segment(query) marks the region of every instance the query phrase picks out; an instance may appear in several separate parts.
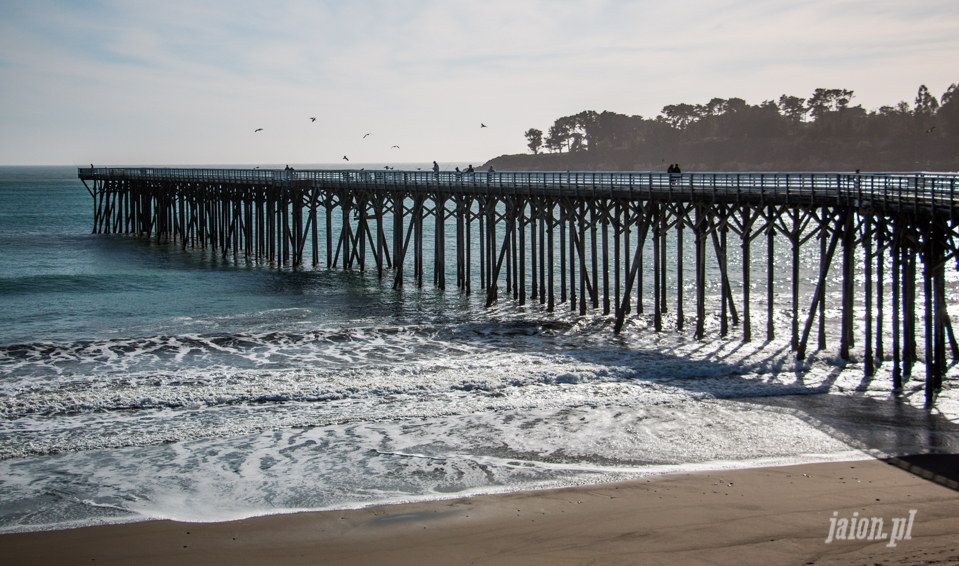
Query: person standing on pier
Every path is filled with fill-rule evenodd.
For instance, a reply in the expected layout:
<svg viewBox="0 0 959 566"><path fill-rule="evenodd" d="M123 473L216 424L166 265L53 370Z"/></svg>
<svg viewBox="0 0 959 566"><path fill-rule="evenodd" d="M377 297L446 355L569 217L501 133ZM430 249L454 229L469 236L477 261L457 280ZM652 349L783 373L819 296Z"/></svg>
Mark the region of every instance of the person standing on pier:
<svg viewBox="0 0 959 566"><path fill-rule="evenodd" d="M667 171L669 174L670 186L674 185L678 183L680 179L681 170L678 163L674 163L676 164L671 164Z"/></svg>
<svg viewBox="0 0 959 566"><path fill-rule="evenodd" d="M438 163L434 160L433 163L433 171L438 181L439 175L439 171L440 171Z"/></svg>

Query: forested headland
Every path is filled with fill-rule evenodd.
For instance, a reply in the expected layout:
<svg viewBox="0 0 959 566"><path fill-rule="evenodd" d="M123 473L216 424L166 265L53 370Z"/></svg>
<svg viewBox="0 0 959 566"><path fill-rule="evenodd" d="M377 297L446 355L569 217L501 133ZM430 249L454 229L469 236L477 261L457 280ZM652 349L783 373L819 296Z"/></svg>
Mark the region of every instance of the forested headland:
<svg viewBox="0 0 959 566"><path fill-rule="evenodd" d="M845 89L817 89L808 99L787 95L754 106L739 98L715 98L704 104L674 104L665 106L655 119L589 110L557 119L545 132L533 127L525 132L529 153L499 156L484 164L497 170L580 171L586 170L629 171L663 170L677 162L683 171L949 171L959 171L959 86L953 84L938 98L922 85L913 104L905 101L871 111L851 103L855 93Z"/></svg>

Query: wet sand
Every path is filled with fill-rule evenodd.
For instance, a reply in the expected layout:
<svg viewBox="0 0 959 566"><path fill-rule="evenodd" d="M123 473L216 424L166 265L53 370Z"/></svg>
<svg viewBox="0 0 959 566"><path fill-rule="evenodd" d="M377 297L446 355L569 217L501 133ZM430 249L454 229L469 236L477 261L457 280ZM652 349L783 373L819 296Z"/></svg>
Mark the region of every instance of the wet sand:
<svg viewBox="0 0 959 566"><path fill-rule="evenodd" d="M44 532L0 535L0 555L8 565L115 564L187 564L210 565L322 564L352 565L583 564L895 565L959 564L959 456L946 455L667 475L610 484L368 508L362 510L276 515L222 523L186 523L159 521ZM837 540L838 528L833 529L833 541L826 543L834 519L883 518L884 540ZM914 510L909 538L890 544L889 533ZM899 534L904 537L908 521L901 522Z"/></svg>

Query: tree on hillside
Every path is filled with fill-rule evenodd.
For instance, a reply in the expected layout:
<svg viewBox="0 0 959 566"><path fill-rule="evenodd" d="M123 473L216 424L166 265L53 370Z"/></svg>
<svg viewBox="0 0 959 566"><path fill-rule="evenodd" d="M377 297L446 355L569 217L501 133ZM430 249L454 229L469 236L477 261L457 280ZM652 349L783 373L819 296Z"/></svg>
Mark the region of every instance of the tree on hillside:
<svg viewBox="0 0 959 566"><path fill-rule="evenodd" d="M692 105L684 103L669 105L663 107L662 114L670 125L679 130L683 130L698 117L696 107Z"/></svg>
<svg viewBox="0 0 959 566"><path fill-rule="evenodd" d="M959 85L953 83L938 101L924 85L919 87L914 108L906 101L867 112L861 105L852 106L853 90L817 88L808 99L784 94L777 99L751 105L741 98L713 98L703 105L682 103L664 106L660 115L650 119L607 111L599 113L589 110L557 119L545 135L533 127L525 133L531 152L537 154L544 147L550 152L571 154L542 162L574 164L578 167L659 167L663 157L678 157L685 163L704 168L741 170L748 167L779 168L786 170L817 168L847 170L851 167L878 170L906 170L918 166L916 156L922 148L923 167L954 171L959 165L959 153L955 139L959 137Z"/></svg>
<svg viewBox="0 0 959 566"><path fill-rule="evenodd" d="M558 121L548 129L547 136L544 141L547 149L551 152L557 152L562 153L563 147L568 145L569 131L570 130Z"/></svg>
<svg viewBox="0 0 959 566"><path fill-rule="evenodd" d="M959 85L953 83L941 97L941 105L937 112L937 117L945 134L954 135L959 135Z"/></svg>
<svg viewBox="0 0 959 566"><path fill-rule="evenodd" d="M808 112L816 121L822 118L830 111L839 111L845 108L853 96L853 91L844 89L829 89L817 88L807 104Z"/></svg>
<svg viewBox="0 0 959 566"><path fill-rule="evenodd" d="M814 128L822 135L829 133L834 133L843 127L843 114L853 96L853 91L845 89L829 89L817 88L807 102L808 113L814 119Z"/></svg>
<svg viewBox="0 0 959 566"><path fill-rule="evenodd" d="M784 94L779 98L779 107L785 116L791 121L793 125L797 125L804 120L808 110L805 106L806 99Z"/></svg>
<svg viewBox="0 0 959 566"><path fill-rule="evenodd" d="M528 141L528 146L533 154L538 154L539 150L543 145L543 133L540 129L531 128L524 133Z"/></svg>
<svg viewBox="0 0 959 566"><path fill-rule="evenodd" d="M928 89L925 85L921 85L919 89L915 100L914 115L918 132L924 132L935 126L935 120L936 114L939 108L939 103L934 96L931 95Z"/></svg>
<svg viewBox="0 0 959 566"><path fill-rule="evenodd" d="M713 98L705 105L697 105L696 109L697 113L701 118L711 116L722 114L726 110L727 100L720 98Z"/></svg>
<svg viewBox="0 0 959 566"><path fill-rule="evenodd" d="M645 121L641 116L629 116L607 111L600 113L593 113L593 118L587 134L588 151L622 150L631 147L634 143L641 142L644 136L643 131L643 125Z"/></svg>

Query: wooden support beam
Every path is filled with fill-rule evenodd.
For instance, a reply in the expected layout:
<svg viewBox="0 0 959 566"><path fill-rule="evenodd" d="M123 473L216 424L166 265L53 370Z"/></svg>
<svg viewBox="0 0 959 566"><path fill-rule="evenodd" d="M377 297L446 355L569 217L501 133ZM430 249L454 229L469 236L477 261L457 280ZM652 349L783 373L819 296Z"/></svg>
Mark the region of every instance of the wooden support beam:
<svg viewBox="0 0 959 566"><path fill-rule="evenodd" d="M618 305L614 330L615 333L620 333L624 325L626 315L628 311L631 297L632 286L635 280L641 265L641 260L642 248L637 246L635 252L626 280L625 288L622 303Z"/></svg>
<svg viewBox="0 0 959 566"><path fill-rule="evenodd" d="M795 352L799 349L799 324L798 320L799 312L799 304L800 262L800 248L801 228L802 224L799 209L792 209L790 213L792 224L789 235L792 246L792 275L791 279L792 289L792 308L791 315L792 337L792 347Z"/></svg>
<svg viewBox="0 0 959 566"><path fill-rule="evenodd" d="M715 229L710 231L721 274L721 290L722 318L725 320L727 316L727 309L733 320L733 325L738 325L739 321L738 317L738 313L733 302L731 287L728 272L728 264L725 250L725 246L720 240ZM724 335L728 330L728 326L721 320L721 334ZM720 228L720 235L724 231Z"/></svg>
<svg viewBox="0 0 959 566"><path fill-rule="evenodd" d="M553 211L555 208L555 201L549 201L548 207L545 211L546 227L548 240L547 245L547 261L548 267L547 271L548 281L548 291L549 293L547 305L547 311L551 313L555 310L555 297L554 274L555 269L554 258L554 228L555 224Z"/></svg>
<svg viewBox="0 0 959 566"><path fill-rule="evenodd" d="M884 291L885 287L884 270L884 256L886 248L886 227L883 218L876 218L877 247L874 255L876 263L876 278L877 282L876 291L876 334L875 357L881 364L884 357L884 325Z"/></svg>
<svg viewBox="0 0 959 566"><path fill-rule="evenodd" d="M505 201L507 210L506 209L507 222L506 231L499 255L492 270L491 282L487 290L487 295L486 308L490 307L497 299L497 291L499 275L506 255L510 245L510 234L515 227L516 213L514 204L508 199Z"/></svg>
<svg viewBox="0 0 959 566"><path fill-rule="evenodd" d="M841 223L839 227L835 230L826 255L822 263L827 267L821 273L812 302L801 340L796 348L797 356L799 360L805 359L805 353L807 341L816 312L817 307L820 301L824 300L826 283L826 279L828 275L828 268L831 263L834 252L840 238L843 234L845 227L845 223Z"/></svg>
<svg viewBox="0 0 959 566"><path fill-rule="evenodd" d="M843 273L842 290L842 310L840 356L843 360L850 360L850 351L854 344L855 261L855 232L854 228L855 214L853 210L847 209L842 212L844 221L843 234L843 256L842 269Z"/></svg>
<svg viewBox="0 0 959 566"><path fill-rule="evenodd" d="M614 294L613 303L618 308L620 304L622 279L621 266L621 240L624 235L624 231L622 223L622 203L616 200L613 221L613 245L614 265L613 269L614 275Z"/></svg>
<svg viewBox="0 0 959 566"><path fill-rule="evenodd" d="M750 208L744 207L742 211L742 226L741 239L743 279L743 341L747 343L751 341L750 293L751 285L751 253L750 249L752 225L756 217Z"/></svg>
<svg viewBox="0 0 959 566"><path fill-rule="evenodd" d="M892 292L892 314L893 334L892 338L893 358L893 392L901 392L903 388L903 373L901 361L902 350L901 335L902 258L904 253L902 243L902 227L898 222L895 226L895 234L890 248L893 257L892 268L893 273Z"/></svg>
<svg viewBox="0 0 959 566"><path fill-rule="evenodd" d="M873 279L872 272L872 238L873 232L871 216L867 215L863 220L862 239L864 254L865 285L864 294L865 313L864 322L865 338L864 369L865 377L872 377L875 372L873 352L872 334L873 330L872 323L872 315L873 311L872 294Z"/></svg>
<svg viewBox="0 0 959 566"><path fill-rule="evenodd" d="M773 207L768 207L767 212L767 225L766 229L767 239L767 335L767 341L773 341L775 337L774 303L775 287L775 228L773 218Z"/></svg>
<svg viewBox="0 0 959 566"><path fill-rule="evenodd" d="M699 204L695 205L696 219L695 223L696 245L696 254L697 308L697 323L694 338L702 340L705 336L705 287L706 283L705 276L705 247L707 235L706 233L707 229L706 225L707 221L703 205Z"/></svg>
<svg viewBox="0 0 959 566"><path fill-rule="evenodd" d="M438 193L434 198L435 223L434 236L435 241L434 250L434 284L441 290L446 290L446 285L445 240L446 198Z"/></svg>
<svg viewBox="0 0 959 566"><path fill-rule="evenodd" d="M609 274L610 270L609 259L609 203L606 203L602 214L601 239L602 243L603 303L603 314L609 316L611 307L610 302L610 281ZM594 281L595 279L595 269L594 271Z"/></svg>
<svg viewBox="0 0 959 566"><path fill-rule="evenodd" d="M933 270L935 251L935 239L932 233L932 225L926 225L922 246L924 266L923 273L924 297L924 341L926 378L925 389L925 397L926 405L930 406L934 403L936 392L937 373L935 349L935 324L933 312Z"/></svg>
<svg viewBox="0 0 959 566"><path fill-rule="evenodd" d="M829 224L833 216L824 209L820 211L818 235L820 246L820 258L826 257L827 245L829 238ZM826 320L825 311L826 301L824 300L819 302L819 331L818 350L823 351L827 348L826 329ZM819 270L822 278L822 273L830 267L824 262L819 260Z"/></svg>
<svg viewBox="0 0 959 566"><path fill-rule="evenodd" d="M681 333L684 329L684 324L685 320L683 303L684 299L684 281L683 270L684 248L684 230L685 220L681 216L678 220L676 229L677 237L677 242L676 246L677 250L676 293L677 291L676 306L677 315L676 317L677 331Z"/></svg>
<svg viewBox="0 0 959 566"><path fill-rule="evenodd" d="M662 249L660 244L661 240L660 236L663 229L663 224L662 213L658 204L654 204L651 210L651 214L655 217L653 232L653 246L654 290L653 294L654 316L654 327L656 332L662 332L662 304L661 295L666 294L662 284L661 273L662 264L661 259Z"/></svg>

